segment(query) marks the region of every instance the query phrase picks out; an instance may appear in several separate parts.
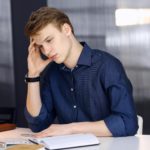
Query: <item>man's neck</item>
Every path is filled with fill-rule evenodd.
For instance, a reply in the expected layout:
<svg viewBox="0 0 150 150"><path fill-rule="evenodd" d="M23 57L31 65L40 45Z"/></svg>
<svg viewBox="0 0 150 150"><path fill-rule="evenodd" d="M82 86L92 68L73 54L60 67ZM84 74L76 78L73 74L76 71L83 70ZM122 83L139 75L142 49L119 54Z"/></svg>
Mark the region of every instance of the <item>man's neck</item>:
<svg viewBox="0 0 150 150"><path fill-rule="evenodd" d="M72 45L72 49L70 50L70 54L67 60L64 62L65 66L71 69L73 69L76 65L80 56L81 53L83 49L83 47L80 43L80 42L75 39Z"/></svg>

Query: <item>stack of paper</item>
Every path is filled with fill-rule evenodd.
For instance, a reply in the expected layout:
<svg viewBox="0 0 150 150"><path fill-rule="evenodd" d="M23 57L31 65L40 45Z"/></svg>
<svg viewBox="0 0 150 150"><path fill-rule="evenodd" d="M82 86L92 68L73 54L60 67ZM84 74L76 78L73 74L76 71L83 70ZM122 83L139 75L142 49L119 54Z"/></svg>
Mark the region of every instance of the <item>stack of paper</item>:
<svg viewBox="0 0 150 150"><path fill-rule="evenodd" d="M39 138L33 138L29 140L32 141L36 143L43 144L46 148L55 150L58 149L71 148L75 147L88 146L95 145L99 144L99 139L98 141L97 137L92 134L74 134L70 135L58 136L53 137Z"/></svg>

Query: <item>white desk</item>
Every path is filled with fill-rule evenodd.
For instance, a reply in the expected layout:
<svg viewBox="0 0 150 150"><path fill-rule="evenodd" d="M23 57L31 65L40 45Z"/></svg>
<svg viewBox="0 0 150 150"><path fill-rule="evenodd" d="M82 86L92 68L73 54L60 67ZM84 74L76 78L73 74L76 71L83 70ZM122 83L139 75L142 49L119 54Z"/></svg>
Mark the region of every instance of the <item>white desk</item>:
<svg viewBox="0 0 150 150"><path fill-rule="evenodd" d="M111 137L101 137L99 138L100 142L100 145L98 146L85 147L81 148L75 148L71 150L149 150L150 148L150 135L137 135L139 136L122 137L115 138ZM10 139L20 139L25 140L29 138L28 136L29 134L29 136L33 134L30 129L24 128L18 128L13 130L2 132L0 132L0 141L4 141Z"/></svg>

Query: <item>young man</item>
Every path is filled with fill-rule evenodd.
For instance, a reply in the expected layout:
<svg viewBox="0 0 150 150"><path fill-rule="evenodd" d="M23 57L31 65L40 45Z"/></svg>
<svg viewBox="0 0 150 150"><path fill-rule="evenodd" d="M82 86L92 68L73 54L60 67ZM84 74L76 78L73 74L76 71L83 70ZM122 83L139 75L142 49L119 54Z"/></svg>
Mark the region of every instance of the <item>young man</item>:
<svg viewBox="0 0 150 150"><path fill-rule="evenodd" d="M85 42L81 43L75 37L72 25L68 17L64 13L59 10L54 8L43 7L32 13L25 28L25 33L30 39L30 44L28 49L29 53L28 58L28 73L26 79L27 84L28 82L27 100L26 104L25 115L31 129L35 132L40 132L35 135L38 137L52 136L59 135L79 133L92 133L98 136L125 136L134 135L138 129L137 120L132 94L132 86L126 75L122 65L116 58L105 52L98 50L91 49ZM47 66L47 70L41 86L40 81L40 75ZM45 60L41 58L41 53L45 55L48 58ZM54 124L54 119L57 117L59 124Z"/></svg>

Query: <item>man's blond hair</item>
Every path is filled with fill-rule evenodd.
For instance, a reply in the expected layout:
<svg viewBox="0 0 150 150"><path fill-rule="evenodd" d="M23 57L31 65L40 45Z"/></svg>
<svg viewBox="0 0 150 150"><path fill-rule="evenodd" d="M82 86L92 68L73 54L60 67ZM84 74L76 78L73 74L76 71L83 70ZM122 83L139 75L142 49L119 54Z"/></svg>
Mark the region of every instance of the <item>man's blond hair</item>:
<svg viewBox="0 0 150 150"><path fill-rule="evenodd" d="M63 12L55 8L45 7L41 7L41 8L33 12L32 13L25 27L25 33L27 37L33 36L34 35L39 31L49 24L51 23L52 24L56 27L61 31L61 28L64 23L67 23L71 28L73 34L74 34L74 30L72 25L70 21L68 16Z"/></svg>

